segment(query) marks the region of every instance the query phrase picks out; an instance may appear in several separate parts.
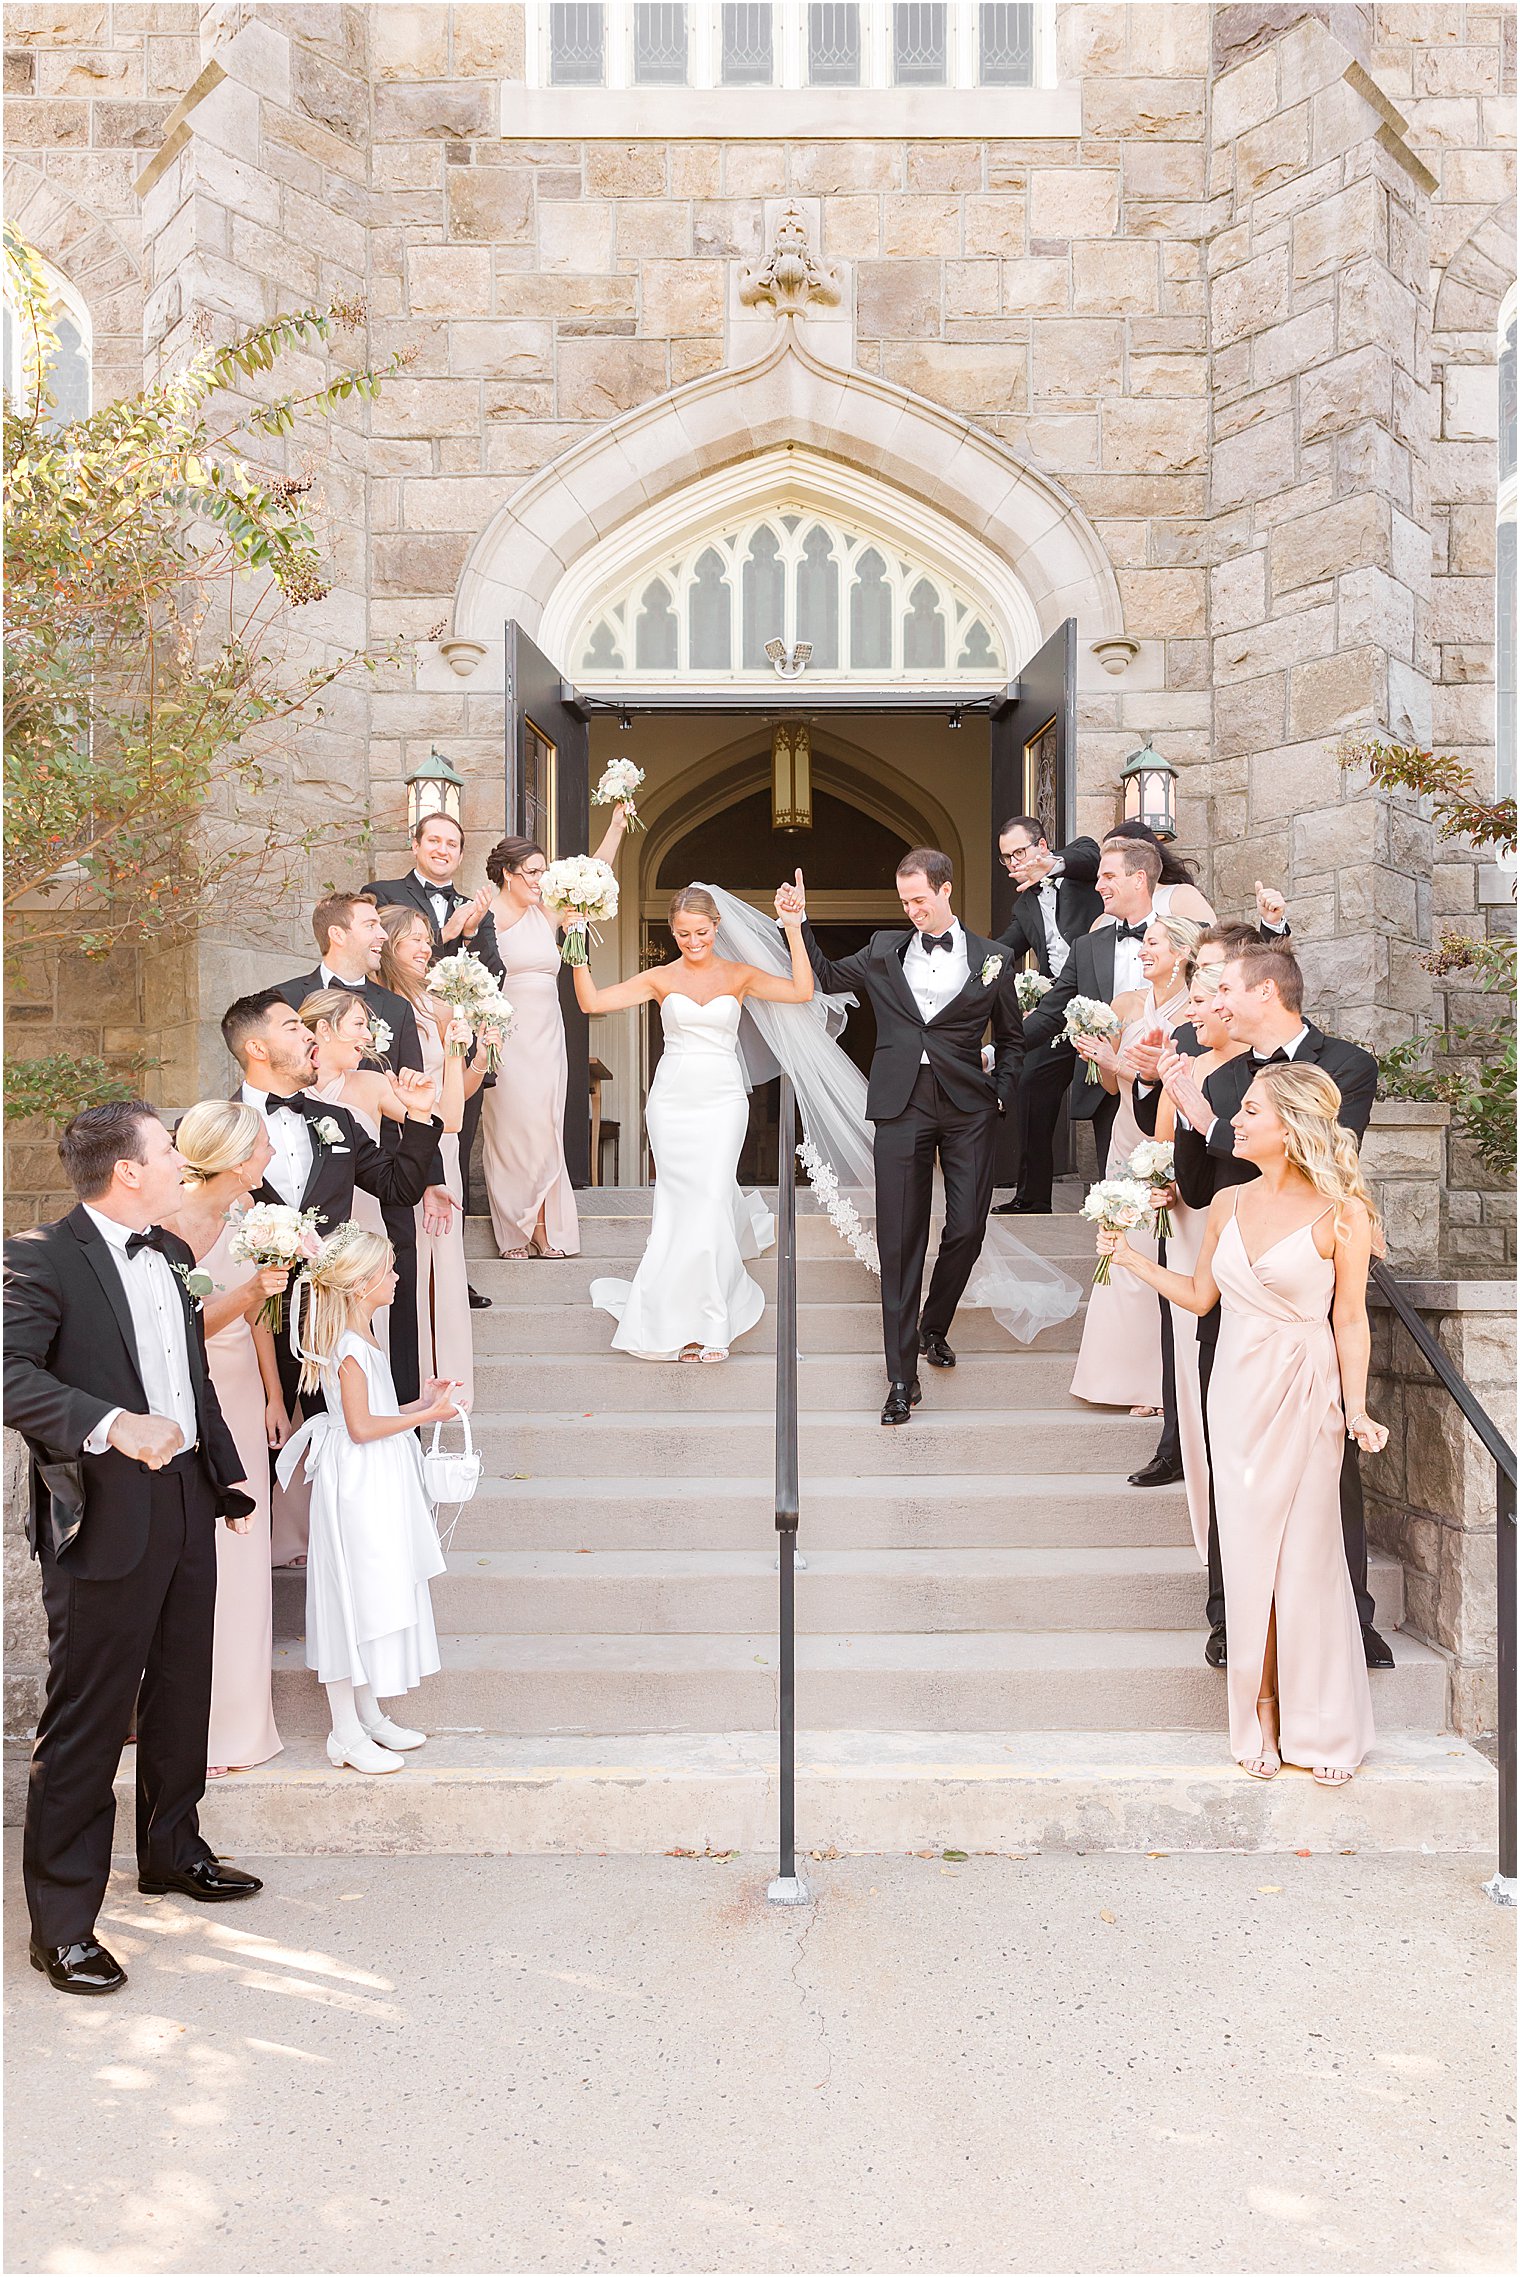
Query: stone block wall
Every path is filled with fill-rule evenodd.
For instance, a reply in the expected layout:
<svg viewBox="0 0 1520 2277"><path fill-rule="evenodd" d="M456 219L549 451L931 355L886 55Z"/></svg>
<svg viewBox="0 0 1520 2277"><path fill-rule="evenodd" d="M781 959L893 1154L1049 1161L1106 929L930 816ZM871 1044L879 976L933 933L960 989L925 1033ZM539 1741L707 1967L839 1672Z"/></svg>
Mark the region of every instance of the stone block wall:
<svg viewBox="0 0 1520 2277"><path fill-rule="evenodd" d="M1468 1735L1494 1730L1497 1710L1495 1655L1497 1618L1495 1466L1394 1315L1373 1296L1373 1365L1368 1390L1373 1413L1391 1428L1385 1453L1363 1461L1369 1538L1399 1559L1405 1568L1406 1627L1448 1659L1453 1726ZM1460 1283L1414 1284L1410 1290L1426 1326L1513 1445L1515 1429L1516 1334L1512 1294L1500 1286Z"/></svg>

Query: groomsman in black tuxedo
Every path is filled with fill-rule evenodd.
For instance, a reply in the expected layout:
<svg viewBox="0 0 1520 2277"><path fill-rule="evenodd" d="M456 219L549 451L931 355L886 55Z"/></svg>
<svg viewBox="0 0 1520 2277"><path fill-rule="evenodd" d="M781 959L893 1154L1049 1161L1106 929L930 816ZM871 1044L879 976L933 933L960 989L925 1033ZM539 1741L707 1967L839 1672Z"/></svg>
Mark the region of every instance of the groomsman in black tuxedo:
<svg viewBox="0 0 1520 2277"><path fill-rule="evenodd" d="M458 821L446 813L432 813L421 818L411 831L415 866L404 878L371 881L365 890L380 908L399 903L417 909L430 925L435 956L475 947L475 934L494 897L489 886L483 886L472 898L459 890L454 881L464 853L464 833ZM485 1092L494 1086L495 1077L488 1075L466 1102L460 1136L460 1163L466 1212L471 1207L471 1169ZM470 1287L469 1298L473 1309L488 1309L491 1301Z"/></svg>
<svg viewBox="0 0 1520 2277"><path fill-rule="evenodd" d="M1200 1088L1182 1051L1168 1052L1160 1062L1160 1076L1176 1110L1175 1162L1178 1191L1187 1206L1206 1210L1217 1192L1258 1175L1255 1167L1235 1157L1232 1121L1259 1067L1278 1061L1317 1065L1341 1089L1340 1123L1359 1140L1367 1127L1376 1095L1377 1062L1363 1047L1325 1033L1304 1019L1302 973L1290 948L1264 942L1240 949L1223 968L1215 1002L1215 1016L1247 1050L1215 1070ZM1368 1585L1365 1522L1357 1448L1347 1436L1340 1480L1343 1539L1369 1667L1392 1667L1394 1656L1373 1625L1375 1606ZM1211 1496L1208 1617L1210 1633L1204 1654L1210 1665L1223 1668L1227 1660L1226 1605ZM1199 1327L1200 1376L1206 1405L1218 1331L1218 1308Z"/></svg>
<svg viewBox="0 0 1520 2277"><path fill-rule="evenodd" d="M156 1222L181 1201L184 1165L154 1108L139 1099L85 1110L66 1126L58 1150L80 1203L62 1219L22 1234L5 1244L5 1420L25 1437L33 1462L27 1539L39 1563L49 1639L47 1692L31 1763L22 1858L34 1965L60 1992L101 1995L119 1990L127 1976L94 1934L110 1871L115 1814L113 1780L136 1706L136 1841L140 1891L220 1903L254 1896L262 1883L217 1859L199 1833L197 1809L205 1784L217 1573L215 1531L218 1517L244 1532L254 1506L207 1368L200 1306L187 1287L194 1253Z"/></svg>
<svg viewBox="0 0 1520 2277"><path fill-rule="evenodd" d="M803 934L815 973L826 991L868 993L878 1023L865 1112L873 1125L884 1344L889 1387L881 1423L905 1425L920 1399L919 1354L935 1367L953 1367L957 1359L947 1340L954 1313L982 1248L993 1187L997 1119L1014 1096L1024 1047L1012 958L1001 945L970 933L952 913L952 861L940 850L919 848L903 856L895 881L910 931L878 931L863 949L841 960L825 958L807 925ZM921 1300L936 1156L943 1174L946 1219L927 1296ZM793 888L780 889L777 914L806 914L801 871ZM996 1077L984 1072L980 1046L990 1023L995 1045Z"/></svg>
<svg viewBox="0 0 1520 2277"><path fill-rule="evenodd" d="M294 1009L317 990L341 986L362 997L374 1018L385 1023L392 1037L386 1056L392 1071L423 1070L423 1054L414 1011L408 1000L380 985L378 973L386 937L374 902L370 895L339 891L326 897L314 910L312 926L322 959L317 968L278 985L279 992ZM393 1206L382 1199L384 1222L394 1248L398 1286L391 1313L394 1321L415 1322L417 1305L416 1232L412 1208ZM404 1405L420 1393L419 1359L414 1335L399 1336L390 1357L397 1396ZM441 1152L435 1150L428 1181L430 1203L444 1218L455 1205L445 1183ZM387 1120L381 1124L381 1142L386 1151L396 1150L400 1126Z"/></svg>
<svg viewBox="0 0 1520 2277"><path fill-rule="evenodd" d="M1005 823L999 834L999 858L1019 889L1008 928L998 938L1018 960L1033 952L1039 973L1054 981L1063 974L1074 944L1104 911L1096 883L1100 857L1098 841L1084 836L1053 852L1044 825L1035 817L1019 814ZM1019 1166L1015 1197L995 1207L997 1213L1044 1213L1051 1209L1054 1164L1054 1136L1063 1100L1075 1071L1077 1054L1062 1033L1026 1049L1017 1098Z"/></svg>
<svg viewBox="0 0 1520 2277"><path fill-rule="evenodd" d="M1141 840L1113 839L1103 846L1097 872L1097 890L1104 912L1115 920L1077 938L1053 987L1025 1018L1024 1029L1026 1052L1063 1035L1066 1007L1078 994L1110 1003L1120 994L1145 988L1138 950L1152 915L1152 894L1160 874L1160 858L1154 847ZM1070 1118L1092 1121L1100 1177L1106 1175L1109 1142L1119 1100L1100 1083L1075 1075L1070 1082Z"/></svg>
<svg viewBox="0 0 1520 2277"><path fill-rule="evenodd" d="M323 1234L351 1218L356 1186L380 1199L388 1228L395 1217L414 1227L412 1211L430 1186L442 1124L432 1116L433 1084L420 1071L400 1069L393 1079L410 1109L391 1149L374 1142L347 1109L308 1096L316 1065L316 1042L280 989L270 989L235 1000L220 1023L225 1043L243 1073L238 1097L262 1115L274 1155L255 1200L315 1210ZM400 1288L392 1306L391 1370L401 1401L417 1396L418 1355L414 1310L402 1310ZM287 1407L293 1411L299 1370L286 1336L279 1337L275 1345ZM300 1395L308 1413L321 1399L309 1393ZM414 1386L410 1393L400 1392L404 1376Z"/></svg>

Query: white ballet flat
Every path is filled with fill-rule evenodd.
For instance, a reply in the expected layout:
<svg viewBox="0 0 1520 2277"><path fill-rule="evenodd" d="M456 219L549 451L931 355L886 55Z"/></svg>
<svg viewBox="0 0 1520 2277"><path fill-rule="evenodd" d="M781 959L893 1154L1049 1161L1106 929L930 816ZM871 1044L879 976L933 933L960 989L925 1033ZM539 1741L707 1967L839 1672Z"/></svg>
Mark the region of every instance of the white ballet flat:
<svg viewBox="0 0 1520 2277"><path fill-rule="evenodd" d="M383 1716L375 1722L363 1726L368 1737L392 1752L407 1752L425 1745L428 1735L421 1731L398 1725L387 1716Z"/></svg>
<svg viewBox="0 0 1520 2277"><path fill-rule="evenodd" d="M335 1768L349 1767L363 1773L376 1774L399 1772L404 1766L399 1756L367 1737L345 1745L335 1734L329 1734L326 1750L330 1764Z"/></svg>

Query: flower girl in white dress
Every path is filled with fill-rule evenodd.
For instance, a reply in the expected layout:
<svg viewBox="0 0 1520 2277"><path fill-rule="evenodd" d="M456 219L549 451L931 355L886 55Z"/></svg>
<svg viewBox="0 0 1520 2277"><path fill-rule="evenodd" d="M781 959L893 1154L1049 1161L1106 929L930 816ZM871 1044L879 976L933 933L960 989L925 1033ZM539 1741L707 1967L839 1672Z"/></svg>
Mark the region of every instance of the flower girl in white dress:
<svg viewBox="0 0 1520 2277"><path fill-rule="evenodd" d="M428 1583L446 1569L424 1483L416 1426L455 1417L454 1385L430 1378L420 1399L399 1408L387 1360L370 1327L373 1312L390 1304L397 1284L391 1246L383 1237L351 1222L334 1231L299 1283L291 1304L303 1389L322 1386L328 1411L313 1416L283 1450L276 1469L287 1487L303 1452L311 1491L311 1534L306 1576L306 1658L327 1691L332 1723L326 1750L331 1764L376 1774L400 1770L403 1753L425 1744L425 1733L393 1723L378 1701L412 1690L441 1666Z"/></svg>

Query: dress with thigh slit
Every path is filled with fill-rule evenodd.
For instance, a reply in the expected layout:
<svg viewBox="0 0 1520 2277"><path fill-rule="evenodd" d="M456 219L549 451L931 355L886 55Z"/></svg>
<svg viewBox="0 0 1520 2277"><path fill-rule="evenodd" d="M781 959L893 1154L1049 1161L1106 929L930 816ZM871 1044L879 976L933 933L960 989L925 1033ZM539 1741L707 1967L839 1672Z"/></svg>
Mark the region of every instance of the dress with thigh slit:
<svg viewBox="0 0 1520 2277"><path fill-rule="evenodd" d="M1320 1256L1310 1226L1299 1227L1251 1261L1234 1213L1216 1244L1214 1270L1221 1297L1220 1333L1207 1401L1229 1640L1228 1689L1231 1753L1245 1761L1263 1749L1257 1711L1271 1616L1275 1604L1280 1755L1299 1766L1356 1769L1373 1743L1373 1718L1364 1647L1343 1545L1338 1489L1346 1434L1338 1362L1330 1315L1335 1283L1334 1259Z"/></svg>
<svg viewBox="0 0 1520 2277"><path fill-rule="evenodd" d="M502 1254L530 1245L542 1210L547 1246L571 1256L580 1253L578 1214L564 1155L564 1122L568 1085L567 1049L559 992L561 958L556 929L541 909L531 907L511 927L493 927L484 944L493 947L504 991L516 1015L505 1036L497 1082L485 1094L481 1123L485 1185L497 1245Z"/></svg>

